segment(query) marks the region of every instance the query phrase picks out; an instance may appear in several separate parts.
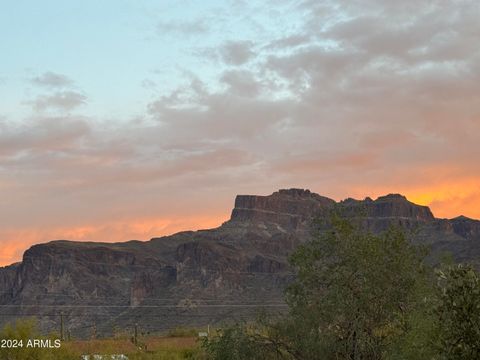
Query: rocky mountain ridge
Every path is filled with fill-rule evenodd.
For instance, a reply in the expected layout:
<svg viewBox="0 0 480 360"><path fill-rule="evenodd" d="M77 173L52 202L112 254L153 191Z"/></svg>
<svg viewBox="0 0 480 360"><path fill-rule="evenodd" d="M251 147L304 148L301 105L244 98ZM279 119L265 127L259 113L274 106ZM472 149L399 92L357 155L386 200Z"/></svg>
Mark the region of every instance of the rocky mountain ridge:
<svg viewBox="0 0 480 360"><path fill-rule="evenodd" d="M65 325L74 336L88 337L94 327L99 334L110 334L138 323L144 331L162 331L181 325L203 325L250 317L262 306L271 311L284 311L283 290L293 276L287 261L288 256L298 244L309 239L311 219L327 217L334 208L345 216L359 218L365 227L375 232L381 231L393 224L407 228L414 242L429 245L432 250L431 261L448 251L458 261L468 261L478 265L480 258L480 221L462 217L451 219L436 219L428 207L412 204L403 195L392 194L373 200L369 198L362 200L348 199L338 202L303 189L279 190L270 196L237 195L230 219L216 229L183 232L146 241L134 241L115 243L56 241L35 245L26 251L21 262L0 269L0 318L3 322L22 316L34 315L39 318L42 329L48 331L59 328L60 313L65 320Z"/></svg>

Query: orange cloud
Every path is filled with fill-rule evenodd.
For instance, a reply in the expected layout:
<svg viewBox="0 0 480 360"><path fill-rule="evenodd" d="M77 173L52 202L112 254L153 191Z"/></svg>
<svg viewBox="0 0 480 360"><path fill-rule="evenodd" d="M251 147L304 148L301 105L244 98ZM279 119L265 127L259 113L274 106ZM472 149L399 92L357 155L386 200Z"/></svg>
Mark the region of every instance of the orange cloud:
<svg viewBox="0 0 480 360"><path fill-rule="evenodd" d="M420 205L429 206L434 214L438 218L453 218L462 215L480 220L480 179L476 178L467 178L462 179L436 182L427 182L427 185L412 184L407 186L397 185L372 189L363 187L355 189L353 193L358 197L370 196L374 197L393 192L404 194L410 201Z"/></svg>
<svg viewBox="0 0 480 360"><path fill-rule="evenodd" d="M429 206L437 217L453 218L460 215L464 215L473 218L480 218L480 180L463 181L456 183L447 183L429 188L424 188L410 192L410 197L411 201L421 204Z"/></svg>

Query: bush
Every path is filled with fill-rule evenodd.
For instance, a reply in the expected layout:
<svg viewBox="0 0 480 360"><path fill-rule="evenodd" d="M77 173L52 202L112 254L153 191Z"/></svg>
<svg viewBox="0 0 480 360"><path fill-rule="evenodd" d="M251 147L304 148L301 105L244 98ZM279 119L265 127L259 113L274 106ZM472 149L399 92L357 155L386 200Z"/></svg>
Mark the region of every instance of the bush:
<svg viewBox="0 0 480 360"><path fill-rule="evenodd" d="M217 335L209 339L204 339L202 346L210 359L234 360L279 359L275 356L277 351L269 343L269 339L260 336L257 329L245 325L237 324L222 330L217 330ZM268 340L266 344L264 340Z"/></svg>

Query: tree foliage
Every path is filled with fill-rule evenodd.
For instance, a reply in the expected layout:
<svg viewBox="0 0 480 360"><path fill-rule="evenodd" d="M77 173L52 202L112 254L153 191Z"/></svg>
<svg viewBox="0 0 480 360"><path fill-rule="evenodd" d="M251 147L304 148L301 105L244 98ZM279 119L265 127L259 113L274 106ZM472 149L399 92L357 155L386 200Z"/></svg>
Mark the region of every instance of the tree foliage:
<svg viewBox="0 0 480 360"><path fill-rule="evenodd" d="M333 216L329 231L318 232L314 239L299 246L291 256L291 263L296 273L296 279L286 290L286 301L289 306L289 314L279 319L261 318L256 324L256 328L238 326L226 330L219 336L206 341L206 350L212 359L296 359L401 360L480 359L480 280L474 269L467 266L457 266L438 273L440 277L439 287L435 289L435 273L423 261L427 253L423 248L411 244L403 230L393 227L380 234L373 234L345 219Z"/></svg>
<svg viewBox="0 0 480 360"><path fill-rule="evenodd" d="M461 265L447 267L447 269L438 271L439 285L438 283L439 295L439 302L436 312L438 316L439 333L438 335L440 351L446 359L452 360L461 359L480 359L480 279L478 274L471 266Z"/></svg>
<svg viewBox="0 0 480 360"><path fill-rule="evenodd" d="M412 314L420 314L430 299L427 269L422 261L423 252L418 248L411 245L402 230L391 228L380 236L370 233L341 218L335 217L332 221L332 230L317 236L314 240L299 247L292 256L291 261L297 272L297 280L287 291L287 301L290 307L291 322L301 325L304 333L296 347L307 353L301 358L311 358L316 354L323 353L323 359L382 359L387 357L389 350L404 339L414 330Z"/></svg>

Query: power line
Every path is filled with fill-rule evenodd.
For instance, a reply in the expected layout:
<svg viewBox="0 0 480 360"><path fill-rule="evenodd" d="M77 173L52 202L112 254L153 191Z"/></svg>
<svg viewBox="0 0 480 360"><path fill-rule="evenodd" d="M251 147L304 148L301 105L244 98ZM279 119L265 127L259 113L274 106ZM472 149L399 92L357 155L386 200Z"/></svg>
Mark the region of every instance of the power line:
<svg viewBox="0 0 480 360"><path fill-rule="evenodd" d="M228 308L229 307L283 307L288 305L279 303L277 304L204 304L180 305L140 305L136 306L126 305L30 305L16 305L12 304L0 305L0 308L52 308L56 309L61 308L74 308L72 309L81 308L124 308L131 309L154 308L173 308L180 309L203 308L216 307L220 308L224 307Z"/></svg>
<svg viewBox="0 0 480 360"><path fill-rule="evenodd" d="M122 300L129 301L131 296L82 296L78 294L47 293L42 293L34 296L37 297L43 297L47 296L56 297L72 297L78 300L89 300L93 301L113 299L118 300ZM222 297L207 297L191 295L191 297L177 298L173 297L167 298L150 297L146 297L142 300L168 301L177 300L181 301L183 300L202 301L220 301L224 302L229 300L229 298L222 295ZM232 299L238 300L238 296L233 296Z"/></svg>
<svg viewBox="0 0 480 360"><path fill-rule="evenodd" d="M174 312L176 313L162 314L155 313L141 314L135 314L134 317L139 318L145 317L148 318L165 318L173 316L177 318L183 316L190 318L212 318L212 314L199 314L183 312ZM0 316L23 317L53 317L58 318L61 316L57 313L53 314L37 313L23 313L19 314L13 313L0 313ZM106 317L113 320L112 318L112 314L72 314L64 313L64 318L89 318ZM116 316L117 319L125 314L123 313ZM285 305L284 307L286 308L289 306ZM189 310L195 310L194 308ZM131 314L128 316L132 317Z"/></svg>

